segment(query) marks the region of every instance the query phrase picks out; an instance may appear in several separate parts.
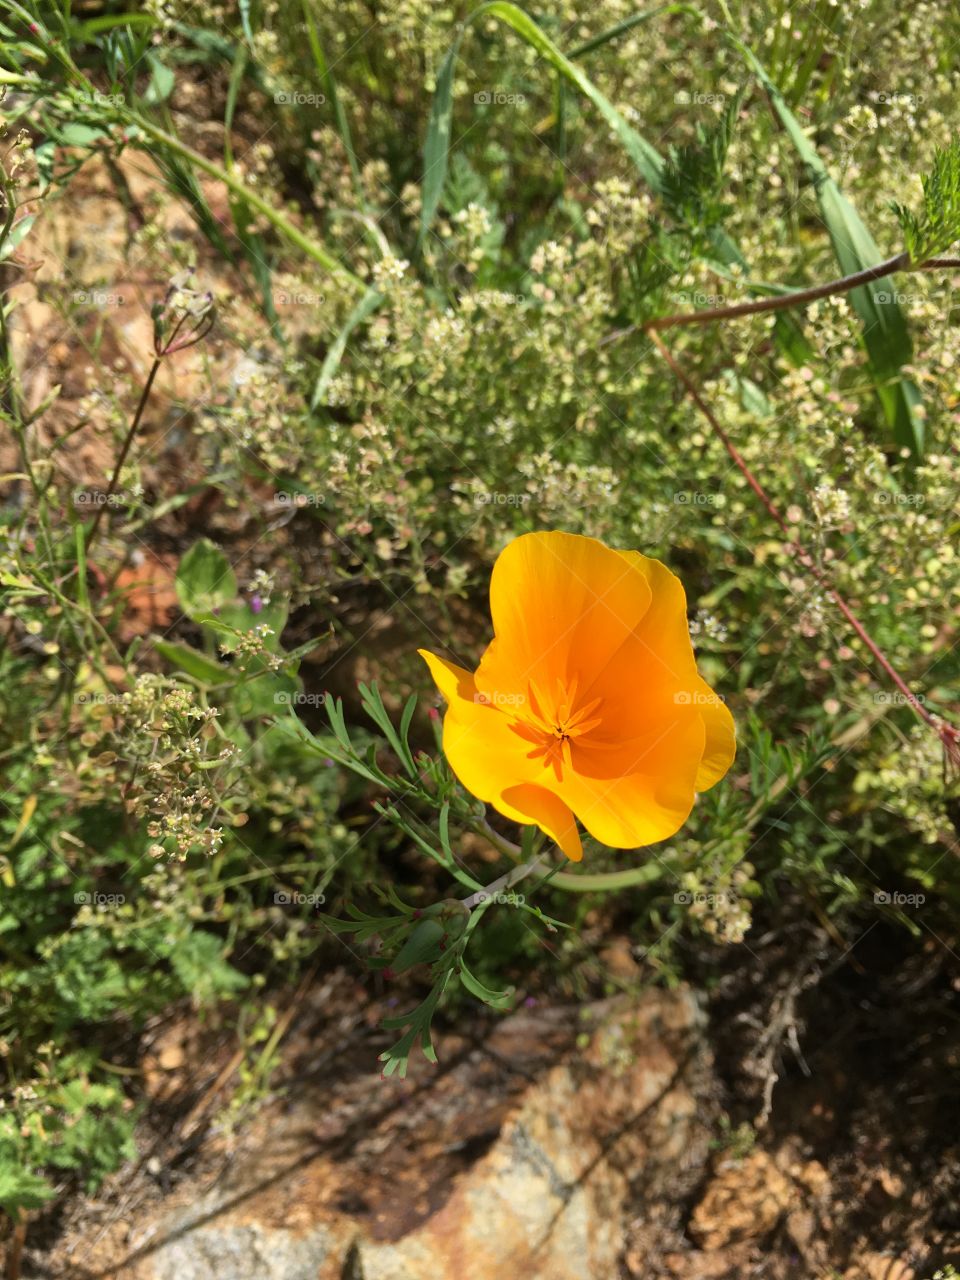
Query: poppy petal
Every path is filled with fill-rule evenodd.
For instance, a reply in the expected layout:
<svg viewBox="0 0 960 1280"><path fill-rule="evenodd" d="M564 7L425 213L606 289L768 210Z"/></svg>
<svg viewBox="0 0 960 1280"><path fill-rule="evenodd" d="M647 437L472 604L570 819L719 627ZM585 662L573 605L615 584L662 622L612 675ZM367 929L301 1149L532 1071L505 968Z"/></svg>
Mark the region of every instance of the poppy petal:
<svg viewBox="0 0 960 1280"><path fill-rule="evenodd" d="M515 811L526 815L524 821L528 824L533 823L540 827L560 848L571 861L581 861L583 854L582 845L575 816L569 807L554 793L545 787L530 783L526 783L506 789L501 798Z"/></svg>
<svg viewBox="0 0 960 1280"><path fill-rule="evenodd" d="M736 737L733 717L727 706L699 676L697 690L700 695L697 701L697 709L704 723L706 734L704 753L697 774L695 785L698 792L707 791L724 776L732 765L736 752Z"/></svg>
<svg viewBox="0 0 960 1280"><path fill-rule="evenodd" d="M530 680L552 692L558 681L565 684L603 667L642 619L650 604L652 594L641 566L594 539L560 532L539 532L519 536L507 545L496 561L491 578L490 597L495 636L477 670L477 686L487 691L526 696Z"/></svg>
<svg viewBox="0 0 960 1280"><path fill-rule="evenodd" d="M529 744L511 730L508 718L478 694L472 673L426 650L419 650L447 703L443 724L443 749L452 770L466 789L485 802L495 802L505 789L518 783L537 780L541 767L528 758Z"/></svg>
<svg viewBox="0 0 960 1280"><path fill-rule="evenodd" d="M572 753L573 768L565 774L557 790L586 829L600 842L614 848L638 848L672 837L687 820L693 805L697 770L704 751L705 731L701 717L685 706L679 715L671 709L656 726L650 722L640 738L608 746L575 743Z"/></svg>

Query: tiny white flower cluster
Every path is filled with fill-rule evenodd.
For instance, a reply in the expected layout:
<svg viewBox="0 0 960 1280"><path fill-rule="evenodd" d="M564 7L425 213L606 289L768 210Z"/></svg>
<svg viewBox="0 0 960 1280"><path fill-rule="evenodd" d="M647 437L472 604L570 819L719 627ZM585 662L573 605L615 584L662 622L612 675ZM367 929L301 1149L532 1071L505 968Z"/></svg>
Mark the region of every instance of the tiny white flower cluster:
<svg viewBox="0 0 960 1280"><path fill-rule="evenodd" d="M846 492L827 482L816 485L811 495L811 499L814 511L819 523L824 530L837 528L846 523L850 516L850 497Z"/></svg>
<svg viewBox="0 0 960 1280"><path fill-rule="evenodd" d="M372 268L373 279L378 290L385 293L389 292L402 284L410 265L409 261L397 257L390 253L386 253Z"/></svg>

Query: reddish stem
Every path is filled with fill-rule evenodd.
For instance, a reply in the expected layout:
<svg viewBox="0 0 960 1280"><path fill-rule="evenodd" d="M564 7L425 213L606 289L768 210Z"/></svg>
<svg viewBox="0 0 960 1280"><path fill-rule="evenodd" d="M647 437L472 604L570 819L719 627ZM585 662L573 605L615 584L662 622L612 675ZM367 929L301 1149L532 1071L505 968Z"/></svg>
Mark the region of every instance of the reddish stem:
<svg viewBox="0 0 960 1280"><path fill-rule="evenodd" d="M726 451L766 510L779 527L797 558L835 602L857 635L864 643L918 717L937 733L949 762L955 767L960 767L960 730L929 712L907 684L861 623L851 607L808 551L791 532L786 521L754 475L689 376L678 364L667 347L655 332L650 332L650 338L675 376L705 417Z"/></svg>

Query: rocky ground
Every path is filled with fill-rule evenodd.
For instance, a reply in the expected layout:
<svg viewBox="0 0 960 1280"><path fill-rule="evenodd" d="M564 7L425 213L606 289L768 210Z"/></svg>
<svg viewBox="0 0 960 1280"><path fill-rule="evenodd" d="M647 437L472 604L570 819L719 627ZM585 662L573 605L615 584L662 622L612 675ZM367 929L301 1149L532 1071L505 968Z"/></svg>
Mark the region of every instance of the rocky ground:
<svg viewBox="0 0 960 1280"><path fill-rule="evenodd" d="M32 1227L22 1275L50 1280L358 1280L482 1280L517 1275L556 1280L738 1280L742 1277L926 1280L940 1264L960 1261L955 1037L942 966L916 958L878 973L866 938L859 972L815 950L792 968L724 977L709 1001L689 988L644 991L582 1006L557 1007L531 999L508 1016L489 1015L439 1035L439 1067L420 1061L407 1081L382 1081L372 1068L383 1037L377 1022L396 997L374 996L352 970L313 977L289 998L290 1026L272 1094L250 1120L236 1126L223 1104L236 1065L228 1017L219 1029L185 1018L158 1024L148 1036L143 1071L152 1102L143 1124L141 1157L93 1198L77 1198ZM767 1010L766 1030L787 1038L768 1059L750 1025L758 1008ZM898 1024L919 1016L926 1030L911 1044ZM790 1028L775 1028L786 1004ZM752 1111L755 1124L733 1123Z"/></svg>

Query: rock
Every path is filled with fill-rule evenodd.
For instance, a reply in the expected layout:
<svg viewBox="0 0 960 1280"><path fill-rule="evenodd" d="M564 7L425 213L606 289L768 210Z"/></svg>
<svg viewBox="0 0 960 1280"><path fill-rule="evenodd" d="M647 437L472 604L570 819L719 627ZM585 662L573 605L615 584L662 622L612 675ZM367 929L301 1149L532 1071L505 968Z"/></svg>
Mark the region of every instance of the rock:
<svg viewBox="0 0 960 1280"><path fill-rule="evenodd" d="M154 630L165 632L182 612L175 587L176 557L137 548L130 564L122 569L116 578L116 589L124 595L124 609L119 628L120 639L126 644L134 638Z"/></svg>
<svg viewBox="0 0 960 1280"><path fill-rule="evenodd" d="M705 1251L720 1249L735 1241L761 1238L773 1229L794 1198L794 1187L768 1153L759 1149L741 1160L725 1162L709 1184L703 1197L694 1210L690 1226L690 1234Z"/></svg>
<svg viewBox="0 0 960 1280"><path fill-rule="evenodd" d="M98 1270L104 1280L343 1280L481 1280L518 1276L568 1280L608 1280L617 1273L636 1184L659 1194L680 1167L698 1178L708 1153L708 1134L697 1116L711 1065L700 1038L701 1014L689 992L646 992L639 1001L621 996L581 1011L523 1010L494 1025L481 1043L463 1038L441 1044L441 1070L419 1081L378 1083L376 1111L368 1101L369 1083L349 1073L339 1082L316 1079L312 1091L281 1111L258 1117L225 1172L210 1185L183 1184L152 1213L143 1215L112 1268Z"/></svg>
<svg viewBox="0 0 960 1280"><path fill-rule="evenodd" d="M852 1266L844 1274L844 1280L916 1280L916 1272L912 1267L891 1255L868 1251Z"/></svg>
<svg viewBox="0 0 960 1280"><path fill-rule="evenodd" d="M633 955L628 939L624 938L617 938L602 950L599 957L606 970L615 977L627 981L635 979L641 971L639 965Z"/></svg>

